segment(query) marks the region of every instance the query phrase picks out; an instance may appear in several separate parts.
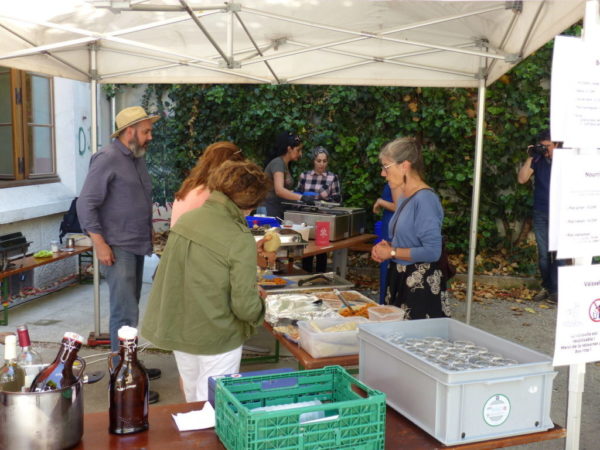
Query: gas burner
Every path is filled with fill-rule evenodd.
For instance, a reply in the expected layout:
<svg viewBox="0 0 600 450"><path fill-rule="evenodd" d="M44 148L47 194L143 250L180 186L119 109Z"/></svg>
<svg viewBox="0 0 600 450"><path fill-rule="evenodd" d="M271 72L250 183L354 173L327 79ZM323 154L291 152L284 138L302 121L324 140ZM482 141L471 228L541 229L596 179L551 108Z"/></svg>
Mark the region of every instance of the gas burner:
<svg viewBox="0 0 600 450"><path fill-rule="evenodd" d="M28 242L21 232L16 232L0 236L0 271L5 271L14 267L14 264L10 264L10 260L16 258L25 256L31 243L29 240Z"/></svg>

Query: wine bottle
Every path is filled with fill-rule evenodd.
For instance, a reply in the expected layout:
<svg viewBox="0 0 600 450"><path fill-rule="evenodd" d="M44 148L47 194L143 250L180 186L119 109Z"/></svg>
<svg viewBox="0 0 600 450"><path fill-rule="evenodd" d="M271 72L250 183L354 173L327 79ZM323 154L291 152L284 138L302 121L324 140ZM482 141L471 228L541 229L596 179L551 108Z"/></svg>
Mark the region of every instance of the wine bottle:
<svg viewBox="0 0 600 450"><path fill-rule="evenodd" d="M16 360L16 336L12 335L5 336L5 363L0 370L0 391L11 392L20 392L25 385L25 372L18 364Z"/></svg>
<svg viewBox="0 0 600 450"><path fill-rule="evenodd" d="M31 342L27 325L22 325L17 327L19 346L21 347L21 351L17 358L18 364L22 367L25 372L25 386L29 387L35 377L40 371L42 368L42 359L38 352L31 348Z"/></svg>
<svg viewBox="0 0 600 450"><path fill-rule="evenodd" d="M76 383L77 379L73 373L73 364L77 357L77 353L81 346L84 339L79 335L72 332L66 332L62 340L61 346L55 359L49 366L40 371L33 381L30 390L32 392L40 392L57 390L68 387Z"/></svg>
<svg viewBox="0 0 600 450"><path fill-rule="evenodd" d="M149 388L149 379L145 369L137 358L137 329L123 325L118 331L119 343L119 361L114 368L113 363L114 354L110 355L108 360L110 372L109 393L109 432L115 434L128 434L148 430Z"/></svg>

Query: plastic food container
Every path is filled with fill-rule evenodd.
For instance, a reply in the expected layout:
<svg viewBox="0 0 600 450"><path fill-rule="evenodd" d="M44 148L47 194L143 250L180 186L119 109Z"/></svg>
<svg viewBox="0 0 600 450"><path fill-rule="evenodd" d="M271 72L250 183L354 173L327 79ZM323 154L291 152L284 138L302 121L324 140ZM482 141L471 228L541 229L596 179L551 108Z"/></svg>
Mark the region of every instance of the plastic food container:
<svg viewBox="0 0 600 450"><path fill-rule="evenodd" d="M366 318L358 317L351 317L347 318L341 317L339 318L330 318L316 319L312 321L299 321L298 326L300 334L300 346L312 356L316 358L350 355L357 354L359 349L358 342L358 324L369 322ZM356 328L352 330L342 331L325 331L337 327L342 328L353 323L357 324ZM317 331L310 322L315 323L318 328L324 331Z"/></svg>
<svg viewBox="0 0 600 450"><path fill-rule="evenodd" d="M402 309L392 305L382 305L368 308L369 320L374 321L385 321L404 320L405 316L405 311Z"/></svg>

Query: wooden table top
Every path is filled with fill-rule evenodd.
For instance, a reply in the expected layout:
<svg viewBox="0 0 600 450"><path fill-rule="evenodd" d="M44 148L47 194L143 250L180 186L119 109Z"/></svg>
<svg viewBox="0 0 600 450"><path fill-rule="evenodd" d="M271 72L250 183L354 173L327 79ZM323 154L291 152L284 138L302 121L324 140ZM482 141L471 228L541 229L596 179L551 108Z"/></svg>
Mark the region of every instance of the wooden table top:
<svg viewBox="0 0 600 450"><path fill-rule="evenodd" d="M90 246L75 246L72 251L62 251L55 253L50 257L46 258L35 258L32 256L27 256L9 261L14 265L14 267L0 272L0 280L16 274L30 270L34 268L72 257L79 254L92 251L94 247Z"/></svg>
<svg viewBox="0 0 600 450"><path fill-rule="evenodd" d="M304 248L303 257L313 256L318 254L331 252L337 250L346 249L371 240L376 238L377 236L373 234L362 234L341 240L330 242L329 245L323 246L317 246L314 240L310 240L308 245Z"/></svg>
<svg viewBox="0 0 600 450"><path fill-rule="evenodd" d="M210 449L224 449L214 429L179 432L170 414L202 409L203 402L181 404L151 405L149 415L150 429L144 432L122 436L113 435L108 432L108 411L84 415L84 436L76 449L153 449L168 450L201 448ZM566 436L566 429L556 426L548 431L455 446L446 447L388 406L386 416L386 449L405 449L412 450L445 449L478 450L499 448L561 438Z"/></svg>

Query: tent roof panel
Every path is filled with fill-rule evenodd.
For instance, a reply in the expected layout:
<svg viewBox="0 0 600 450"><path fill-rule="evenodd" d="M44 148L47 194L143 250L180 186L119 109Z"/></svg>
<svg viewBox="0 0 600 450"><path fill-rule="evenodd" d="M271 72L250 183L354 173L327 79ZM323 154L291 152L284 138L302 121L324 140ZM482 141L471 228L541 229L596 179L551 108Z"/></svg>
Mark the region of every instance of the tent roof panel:
<svg viewBox="0 0 600 450"><path fill-rule="evenodd" d="M522 2L482 1L241 0L227 13L229 5L213 1L188 1L202 29L183 11L132 11L136 8L175 7L180 3L174 0L118 1L113 6L126 6L123 10L101 7L113 4L110 0L65 0L57 3L44 0L22 0L0 4L0 64L71 78L84 79L90 65L88 50L91 41L98 44L98 78L99 82L158 83L234 83L243 82L439 86L476 86L483 53L491 54L496 62L488 58L487 84L492 82L526 56L583 17L585 0L527 0ZM488 47L478 46L484 40ZM522 8L507 8L516 4Z"/></svg>

